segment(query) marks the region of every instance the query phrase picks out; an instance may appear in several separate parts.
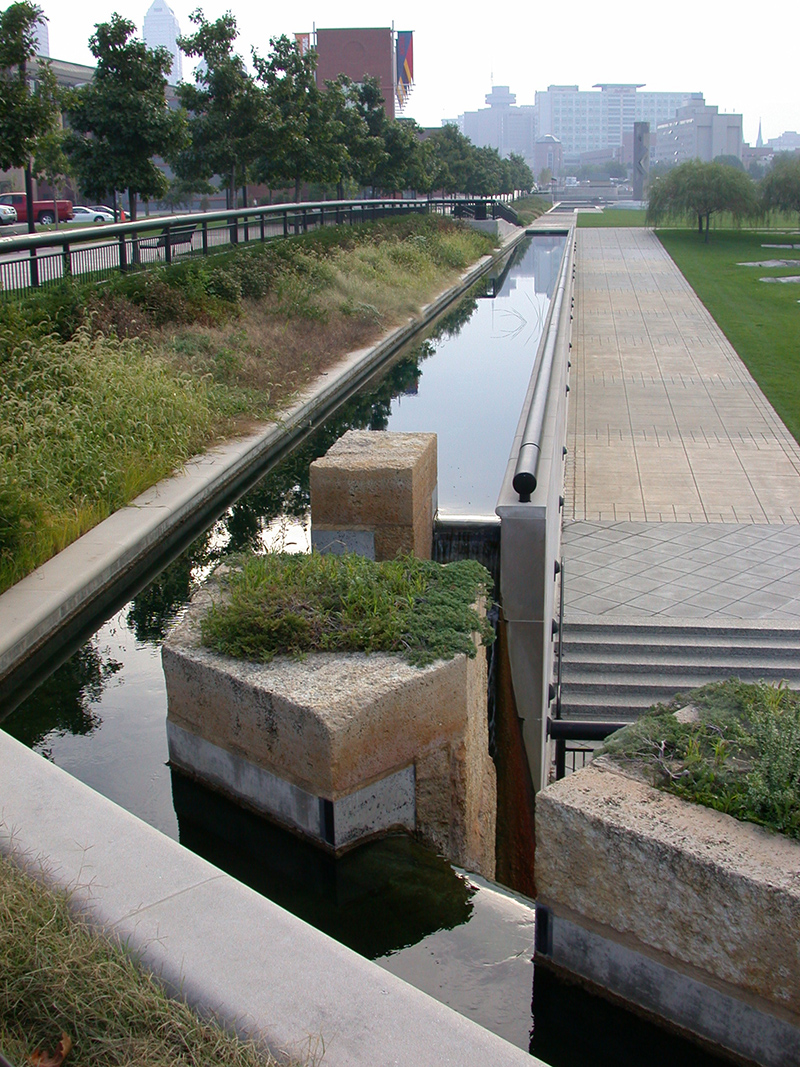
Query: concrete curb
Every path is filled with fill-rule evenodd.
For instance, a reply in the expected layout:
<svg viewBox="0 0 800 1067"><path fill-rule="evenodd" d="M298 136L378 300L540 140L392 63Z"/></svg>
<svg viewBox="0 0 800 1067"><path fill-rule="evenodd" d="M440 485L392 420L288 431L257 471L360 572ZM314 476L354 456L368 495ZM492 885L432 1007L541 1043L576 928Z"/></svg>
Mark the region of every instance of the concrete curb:
<svg viewBox="0 0 800 1067"><path fill-rule="evenodd" d="M222 496L233 498L240 487L247 484L248 472L280 455L303 429L316 425L332 407L365 382L390 355L421 330L527 235L523 228L504 241L497 252L485 257L462 275L459 281L422 308L407 324L390 332L375 346L350 353L298 398L276 423L249 436L230 441L190 460L181 472L156 484L0 596L0 701L78 632L102 606L112 602L132 581L133 572L142 570L160 547L211 512L214 502Z"/></svg>
<svg viewBox="0 0 800 1067"><path fill-rule="evenodd" d="M487 1067L545 1067L543 1063L326 936L145 824L0 731L0 780L4 784L0 823L0 852L13 855L46 883L71 891L74 906L83 911L94 925L112 933L164 981L170 991L224 1024L268 1047L275 1054L320 1059L323 1051L325 1067Z"/></svg>

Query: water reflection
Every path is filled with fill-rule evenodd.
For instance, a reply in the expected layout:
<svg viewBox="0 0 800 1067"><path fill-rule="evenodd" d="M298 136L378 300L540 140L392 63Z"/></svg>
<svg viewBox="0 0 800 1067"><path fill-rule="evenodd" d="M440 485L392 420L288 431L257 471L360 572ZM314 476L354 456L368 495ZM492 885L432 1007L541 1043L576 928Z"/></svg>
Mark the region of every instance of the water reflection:
<svg viewBox="0 0 800 1067"><path fill-rule="evenodd" d="M101 648L96 638L92 638L39 686L29 708L24 703L4 721L3 727L10 735L49 758L53 758L52 745L57 738L67 735L86 736L101 727L102 719L96 708L107 683L124 665L113 658L108 649Z"/></svg>
<svg viewBox="0 0 800 1067"><path fill-rule="evenodd" d="M368 958L383 956L416 943L436 930L450 930L470 920L474 888L445 861L404 834L366 843L338 860L173 771L172 789L181 843L286 909Z"/></svg>

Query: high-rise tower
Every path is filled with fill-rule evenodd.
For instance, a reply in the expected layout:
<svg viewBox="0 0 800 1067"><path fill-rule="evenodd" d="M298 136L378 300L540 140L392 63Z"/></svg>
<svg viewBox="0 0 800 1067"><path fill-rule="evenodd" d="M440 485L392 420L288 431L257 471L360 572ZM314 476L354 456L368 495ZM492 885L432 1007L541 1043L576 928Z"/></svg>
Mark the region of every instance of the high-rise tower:
<svg viewBox="0 0 800 1067"><path fill-rule="evenodd" d="M182 54L177 44L177 39L180 35L180 28L178 20L174 13L165 0L154 0L144 17L143 30L143 37L147 46L152 49L160 46L166 48L173 57L172 67L168 76L168 84L175 85L182 80Z"/></svg>

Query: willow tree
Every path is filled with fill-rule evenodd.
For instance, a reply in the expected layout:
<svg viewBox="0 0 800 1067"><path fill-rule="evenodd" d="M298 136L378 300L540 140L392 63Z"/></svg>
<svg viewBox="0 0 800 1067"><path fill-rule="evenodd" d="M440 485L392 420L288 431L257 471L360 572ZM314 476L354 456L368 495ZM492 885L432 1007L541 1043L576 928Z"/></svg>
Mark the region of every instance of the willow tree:
<svg viewBox="0 0 800 1067"><path fill-rule="evenodd" d="M736 223L759 213L760 207L753 180L743 171L723 163L694 160L680 165L652 183L648 191L647 222L657 225L667 218L692 217L696 219L699 233L705 232L705 242L709 240L710 218L714 213L729 212Z"/></svg>

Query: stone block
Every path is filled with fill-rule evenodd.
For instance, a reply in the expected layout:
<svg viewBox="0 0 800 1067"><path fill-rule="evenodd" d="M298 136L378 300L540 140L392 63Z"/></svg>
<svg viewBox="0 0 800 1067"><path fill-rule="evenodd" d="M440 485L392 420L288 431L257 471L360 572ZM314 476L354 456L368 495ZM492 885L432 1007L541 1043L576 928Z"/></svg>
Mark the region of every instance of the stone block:
<svg viewBox="0 0 800 1067"><path fill-rule="evenodd" d="M412 554L420 558L430 558L437 483L436 435L424 433L395 433L352 430L345 434L325 455L311 464L312 544L320 550L329 550L330 543L355 543L361 533L372 533L374 537L374 559L392 559L399 553Z"/></svg>
<svg viewBox="0 0 800 1067"><path fill-rule="evenodd" d="M586 768L537 793L535 872L539 903L551 910L553 927L561 932L544 955L615 993L759 1062L784 1064L783 1054L766 1059L754 1054L771 1043L788 1047L777 1031L794 1034L792 1048L800 1049L800 842L657 790L602 757ZM714 1019L730 1015L730 1003L751 1007L762 1022L730 1044L730 1027L713 1032ZM671 977L645 982L640 976L658 966ZM708 1010L697 1013L698 985L703 987ZM588 939L606 945L603 951L581 947Z"/></svg>
<svg viewBox="0 0 800 1067"><path fill-rule="evenodd" d="M461 655L417 669L393 654L316 653L299 660L279 656L267 665L218 655L203 648L199 640L200 621L214 594L214 582L194 598L188 612L163 643L162 656L167 688L170 759L179 768L324 846L339 850L364 837L396 827L411 829L453 862L491 877L494 871L495 769L488 751L485 650L480 646L474 659ZM340 833L330 833L330 818Z"/></svg>

